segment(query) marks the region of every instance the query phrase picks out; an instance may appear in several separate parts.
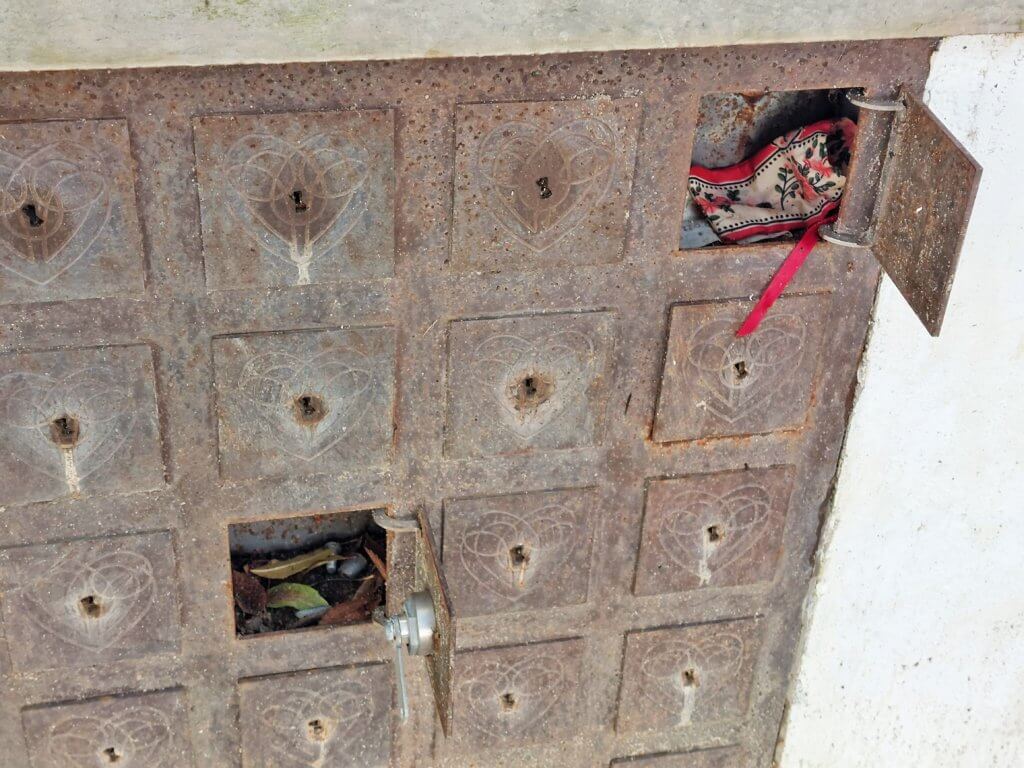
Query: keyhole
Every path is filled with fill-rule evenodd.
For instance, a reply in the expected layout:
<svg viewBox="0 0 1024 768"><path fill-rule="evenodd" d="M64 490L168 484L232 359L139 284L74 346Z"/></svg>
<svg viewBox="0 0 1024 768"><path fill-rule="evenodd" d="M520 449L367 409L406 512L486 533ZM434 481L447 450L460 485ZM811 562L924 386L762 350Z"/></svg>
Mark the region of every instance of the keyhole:
<svg viewBox="0 0 1024 768"><path fill-rule="evenodd" d="M295 190L290 194L294 204L294 210L297 212L306 212L308 209L308 205L303 199L303 195L302 190Z"/></svg>
<svg viewBox="0 0 1024 768"><path fill-rule="evenodd" d="M324 417L326 413L326 408L323 401L319 396L307 393L296 397L293 401L293 409L295 418L300 424L312 426L320 422Z"/></svg>
<svg viewBox="0 0 1024 768"><path fill-rule="evenodd" d="M535 182L540 190L540 196L543 200L551 197L553 193L549 186L549 181L548 177L541 177Z"/></svg>
<svg viewBox="0 0 1024 768"><path fill-rule="evenodd" d="M748 373L747 367L745 361L740 361L736 362L733 366L737 380L742 380L747 377Z"/></svg>
<svg viewBox="0 0 1024 768"><path fill-rule="evenodd" d="M35 204L31 203L26 203L21 209L22 213L27 217L29 226L33 228L38 228L45 222L38 214Z"/></svg>
<svg viewBox="0 0 1024 768"><path fill-rule="evenodd" d="M88 595L80 599L79 604L80 609L85 617L93 619L99 618L105 611L105 609L101 602L93 595Z"/></svg>
<svg viewBox="0 0 1024 768"><path fill-rule="evenodd" d="M308 722L307 724L310 738L315 741L321 742L325 740L327 735L327 729L323 722L319 719L315 719Z"/></svg>
<svg viewBox="0 0 1024 768"><path fill-rule="evenodd" d="M80 436L80 425L78 419L66 414L52 420L50 424L50 435L51 439L58 447L65 448L70 448L78 443Z"/></svg>
<svg viewBox="0 0 1024 768"><path fill-rule="evenodd" d="M718 542L722 537L722 531L718 525L712 525L706 529L707 540L712 543Z"/></svg>
<svg viewBox="0 0 1024 768"><path fill-rule="evenodd" d="M554 382L550 377L537 373L529 373L512 386L512 395L514 402L514 407L519 411L530 411L536 409L550 398L554 389Z"/></svg>
<svg viewBox="0 0 1024 768"><path fill-rule="evenodd" d="M508 712L514 710L517 705L517 701L515 696L512 692L507 692L500 697L501 704L503 711Z"/></svg>
<svg viewBox="0 0 1024 768"><path fill-rule="evenodd" d="M511 564L515 568L521 568L527 565L529 561L529 548L521 544L511 548L509 554Z"/></svg>
<svg viewBox="0 0 1024 768"><path fill-rule="evenodd" d="M104 749L102 753L107 759L109 763L115 763L121 761L121 754L113 747L109 747Z"/></svg>
<svg viewBox="0 0 1024 768"><path fill-rule="evenodd" d="M683 687L698 687L699 683L695 669L688 669L683 671Z"/></svg>

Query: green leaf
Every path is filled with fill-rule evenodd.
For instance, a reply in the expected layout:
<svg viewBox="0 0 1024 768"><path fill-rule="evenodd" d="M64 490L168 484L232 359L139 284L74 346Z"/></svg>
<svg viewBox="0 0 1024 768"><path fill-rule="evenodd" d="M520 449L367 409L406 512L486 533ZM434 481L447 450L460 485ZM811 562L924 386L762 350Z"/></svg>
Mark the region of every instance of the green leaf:
<svg viewBox="0 0 1024 768"><path fill-rule="evenodd" d="M272 587L267 591L267 608L292 608L296 610L301 610L329 606L329 604L314 588L307 585L286 582Z"/></svg>
<svg viewBox="0 0 1024 768"><path fill-rule="evenodd" d="M729 199L734 201L738 201L740 197L740 193L739 190L733 189L732 190L728 190L727 195Z"/></svg>
<svg viewBox="0 0 1024 768"><path fill-rule="evenodd" d="M805 159L810 159L813 155L813 149L812 147L808 147L805 154Z"/></svg>
<svg viewBox="0 0 1024 768"><path fill-rule="evenodd" d="M776 192L782 193L783 189L781 185L776 184L774 188Z"/></svg>

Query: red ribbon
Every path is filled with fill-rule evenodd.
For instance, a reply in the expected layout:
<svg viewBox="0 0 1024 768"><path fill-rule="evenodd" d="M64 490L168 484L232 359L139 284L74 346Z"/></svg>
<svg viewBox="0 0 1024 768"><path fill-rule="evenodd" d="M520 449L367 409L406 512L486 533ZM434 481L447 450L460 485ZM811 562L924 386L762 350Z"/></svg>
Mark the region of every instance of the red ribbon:
<svg viewBox="0 0 1024 768"><path fill-rule="evenodd" d="M756 330L770 308L784 291L786 287L799 270L819 240L819 227L836 219L834 215L809 226L800 239L790 252L761 295L758 301L735 334L738 338L748 335Z"/></svg>

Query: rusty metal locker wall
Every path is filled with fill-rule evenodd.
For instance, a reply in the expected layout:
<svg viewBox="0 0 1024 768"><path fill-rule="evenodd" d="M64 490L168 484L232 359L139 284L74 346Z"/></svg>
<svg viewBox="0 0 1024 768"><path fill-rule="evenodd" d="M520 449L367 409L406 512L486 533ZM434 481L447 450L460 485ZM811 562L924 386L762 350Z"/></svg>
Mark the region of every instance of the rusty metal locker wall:
<svg viewBox="0 0 1024 768"><path fill-rule="evenodd" d="M114 763L124 766L632 766L714 768L771 764L800 628L800 612L837 463L879 273L870 253L820 245L758 332L738 346L731 333L788 250L785 243L678 251L691 143L704 93L903 85L921 92L933 42L893 41L522 57L0 75L0 631L0 766L39 768ZM413 716L402 726L395 713L389 649L375 624L236 638L231 598L228 524L379 507L403 517L425 508L438 538L458 620L453 736L441 735L422 664L412 669ZM263 395L268 382L286 391L317 381L334 407L314 439ZM323 219L298 229L286 204L281 156L315 178ZM399 533L389 547L392 607L412 583L410 545ZM536 567L515 587L507 579L509 547L530 548ZM72 450L51 421L60 409L77 409L83 432ZM549 205L536 204L540 177L562 194ZM507 158L527 154L536 173L516 176ZM727 539L711 554L707 542L725 520ZM736 355L750 375L731 379Z"/></svg>

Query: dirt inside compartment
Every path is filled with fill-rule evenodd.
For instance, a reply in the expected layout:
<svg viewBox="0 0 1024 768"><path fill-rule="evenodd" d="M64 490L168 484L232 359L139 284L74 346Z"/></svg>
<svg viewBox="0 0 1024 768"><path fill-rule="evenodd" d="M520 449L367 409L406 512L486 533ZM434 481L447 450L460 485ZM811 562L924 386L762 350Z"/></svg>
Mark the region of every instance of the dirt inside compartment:
<svg viewBox="0 0 1024 768"><path fill-rule="evenodd" d="M374 523L367 512L344 515L325 515L231 526L231 564L236 634L242 637L321 626L338 626L371 621L374 610L385 603L387 578L387 544L385 531Z"/></svg>

